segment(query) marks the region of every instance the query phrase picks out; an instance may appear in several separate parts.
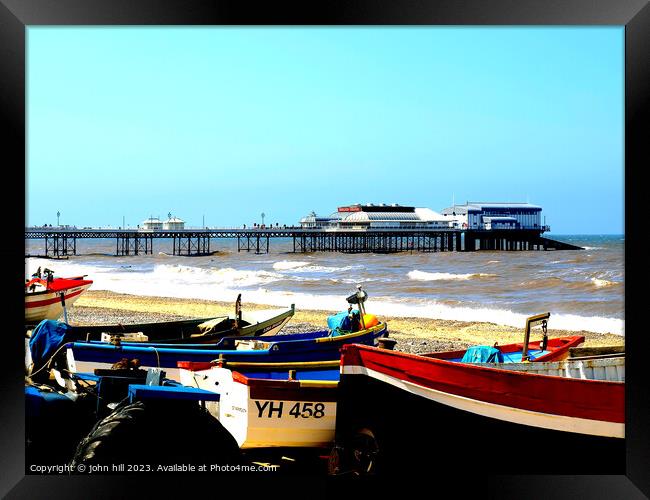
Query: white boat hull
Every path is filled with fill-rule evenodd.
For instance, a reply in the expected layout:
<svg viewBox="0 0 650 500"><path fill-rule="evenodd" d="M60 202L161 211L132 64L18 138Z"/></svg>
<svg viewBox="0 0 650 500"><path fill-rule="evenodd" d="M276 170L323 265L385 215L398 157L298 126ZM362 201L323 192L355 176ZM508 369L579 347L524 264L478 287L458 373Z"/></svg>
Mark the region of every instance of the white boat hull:
<svg viewBox="0 0 650 500"><path fill-rule="evenodd" d="M222 396L218 403L207 403L208 410L232 435L242 449L279 447L329 447L334 441L336 414L336 396L337 382L319 381L277 381L250 379L247 384L238 380L229 369L215 367L208 370L193 371L180 369L181 384L196 387L218 393Z"/></svg>
<svg viewBox="0 0 650 500"><path fill-rule="evenodd" d="M51 292L32 294L27 293L25 296L25 323L35 323L47 319L54 320L59 318L63 313L63 308L60 295L61 292L55 292ZM78 299L81 294L91 286L91 283L85 284L64 290L64 295L66 307L73 304Z"/></svg>

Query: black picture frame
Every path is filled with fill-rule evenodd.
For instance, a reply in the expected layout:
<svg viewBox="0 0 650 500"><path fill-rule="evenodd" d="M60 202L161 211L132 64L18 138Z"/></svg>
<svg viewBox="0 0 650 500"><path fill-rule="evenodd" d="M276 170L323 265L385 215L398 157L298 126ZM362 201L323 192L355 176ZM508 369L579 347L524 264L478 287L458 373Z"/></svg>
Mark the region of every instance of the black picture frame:
<svg viewBox="0 0 650 500"><path fill-rule="evenodd" d="M238 476L234 482L215 477L178 475L113 477L99 476L25 476L24 443L23 345L19 333L23 321L20 285L23 281L25 212L17 208L24 202L25 184L20 165L26 166L25 143L25 41L26 27L42 25L447 25L625 25L625 202L626 214L625 275L626 373L626 474L622 476L507 476L479 478L465 474L461 483L452 478L419 478L425 488L437 488L449 480L466 494L521 498L563 497L600 498L642 498L650 495L650 394L644 374L643 287L643 226L641 173L647 161L647 128L650 81L650 8L646 0L565 0L558 2L531 0L503 0L385 1L369 0L254 3L231 0L0 0L0 99L3 118L0 124L4 145L5 199L9 195L3 228L2 262L11 262L10 283L4 303L6 310L3 351L0 464L0 494L15 498L30 497L102 498L150 493L153 485L168 496L177 487L188 497L196 488L207 487L216 494L226 482L246 497L254 490L271 490L274 478ZM310 493L320 495L334 484L324 479L325 491L311 478L306 489L287 490L287 495ZM517 449L523 458L536 449ZM402 484L404 494L420 494ZM556 453L569 453L573 450L550 450L549 457ZM66 193L38 193L43 196L60 196ZM402 483L401 478L391 478L394 484Z"/></svg>

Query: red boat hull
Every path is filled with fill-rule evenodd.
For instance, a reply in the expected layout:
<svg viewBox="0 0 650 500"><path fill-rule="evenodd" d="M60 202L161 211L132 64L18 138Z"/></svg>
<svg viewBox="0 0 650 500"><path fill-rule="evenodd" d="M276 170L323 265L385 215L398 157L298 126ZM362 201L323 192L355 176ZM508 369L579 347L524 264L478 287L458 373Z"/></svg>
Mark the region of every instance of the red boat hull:
<svg viewBox="0 0 650 500"><path fill-rule="evenodd" d="M63 292L65 301L67 307L77 300L78 297L92 285L93 281L76 278L56 278L48 283L43 280L35 279L26 283L25 304L25 320L26 324L32 324L37 323L44 319L58 319L63 312L63 306L61 300L61 295ZM47 287L41 291L30 292L29 287L34 281Z"/></svg>
<svg viewBox="0 0 650 500"><path fill-rule="evenodd" d="M371 436L380 453L376 464L383 464L383 470L412 470L457 472L471 469L480 473L622 473L624 469L624 384L539 375L503 370L353 345L343 348L337 420L337 446L344 457L361 432ZM418 458L423 452L427 455L424 461Z"/></svg>

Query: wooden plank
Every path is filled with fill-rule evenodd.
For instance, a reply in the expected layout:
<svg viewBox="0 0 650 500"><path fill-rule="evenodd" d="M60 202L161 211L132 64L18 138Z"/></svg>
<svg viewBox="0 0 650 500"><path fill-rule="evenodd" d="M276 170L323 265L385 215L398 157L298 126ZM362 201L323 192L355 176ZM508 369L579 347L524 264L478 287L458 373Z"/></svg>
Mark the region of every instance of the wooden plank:
<svg viewBox="0 0 650 500"><path fill-rule="evenodd" d="M582 357L599 356L615 354L625 354L625 345L618 345L616 346L610 346L588 347L573 347L569 349L569 358Z"/></svg>

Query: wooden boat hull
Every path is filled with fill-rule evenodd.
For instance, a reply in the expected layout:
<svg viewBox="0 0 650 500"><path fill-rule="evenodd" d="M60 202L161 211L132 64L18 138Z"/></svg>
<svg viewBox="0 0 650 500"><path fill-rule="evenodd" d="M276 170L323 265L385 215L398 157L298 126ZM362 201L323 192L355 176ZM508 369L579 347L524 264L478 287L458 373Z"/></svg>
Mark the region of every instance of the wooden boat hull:
<svg viewBox="0 0 650 500"><path fill-rule="evenodd" d="M295 308L293 304L289 309L266 311L258 311L243 314L244 325L234 329L234 317L226 317L206 318L165 322L159 322L123 325L108 325L74 326L69 329L68 338L72 340L91 340L100 341L103 333L121 335L132 333L140 333L146 337L148 342L163 344L210 344L228 336L274 336L288 323L295 313ZM141 344L141 342L125 342L125 344Z"/></svg>
<svg viewBox="0 0 650 500"><path fill-rule="evenodd" d="M287 380L287 370L282 374L275 372L275 377L269 372L262 374L258 371L251 377L226 368L214 367L208 370L181 370L181 383L186 386L193 387L220 393L219 402L205 403L208 410L232 434L241 449L262 448L329 447L333 443L335 430L338 369L330 367L324 369L323 374L316 375L317 380ZM302 376L309 377L315 370L308 370ZM260 376L274 378L255 378Z"/></svg>
<svg viewBox="0 0 650 500"><path fill-rule="evenodd" d="M60 295L61 291L43 291L45 292L29 293L25 293L25 324L34 324L46 319L58 319L63 313L63 308ZM63 290L66 307L72 305L79 297L84 292L91 286L92 281L82 280L79 285Z"/></svg>
<svg viewBox="0 0 650 500"><path fill-rule="evenodd" d="M460 470L482 473L622 473L625 467L624 424L624 383L606 382L539 375L447 361L359 346L346 346L343 350L337 414L337 456L351 468L350 452L364 435L365 447L374 447L376 471L417 471L456 472ZM424 453L425 461L418 458Z"/></svg>
<svg viewBox="0 0 650 500"><path fill-rule="evenodd" d="M345 335L329 336L327 331L311 332L307 334L283 335L259 339L222 339L215 349L149 345L140 346L124 345L117 346L104 343L82 342L68 343L67 348L67 369L73 372L92 372L98 368L109 368L115 363L124 358L137 359L142 368L163 367L170 379L179 380L177 362L184 361L210 363L220 358L228 362L234 361L259 363L309 361L330 361L340 359L340 347L352 342L364 344L375 345L378 339L388 334L387 324L383 323L369 329ZM221 346L229 346L225 349L218 349ZM250 342L257 342L256 346Z"/></svg>

